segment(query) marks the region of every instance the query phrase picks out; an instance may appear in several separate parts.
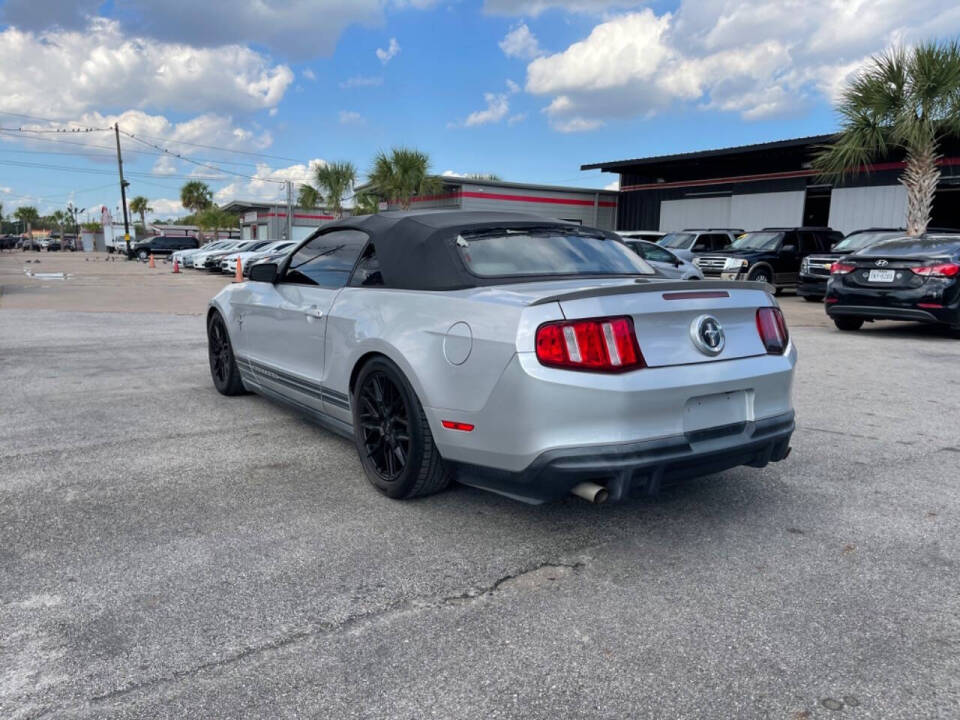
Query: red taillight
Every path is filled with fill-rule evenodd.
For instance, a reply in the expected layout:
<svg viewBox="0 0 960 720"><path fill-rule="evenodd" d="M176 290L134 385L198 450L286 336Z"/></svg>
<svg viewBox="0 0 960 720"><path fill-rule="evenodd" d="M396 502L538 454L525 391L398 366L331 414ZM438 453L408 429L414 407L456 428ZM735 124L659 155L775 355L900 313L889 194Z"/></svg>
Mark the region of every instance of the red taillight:
<svg viewBox="0 0 960 720"><path fill-rule="evenodd" d="M636 339L632 319L627 316L583 320L550 322L540 326L536 334L536 352L538 360L544 365L572 369L602 372L618 372L645 367L645 363Z"/></svg>
<svg viewBox="0 0 960 720"><path fill-rule="evenodd" d="M910 269L914 274L924 276L949 277L953 277L960 273L960 265L953 263L943 263L938 265L915 267Z"/></svg>
<svg viewBox="0 0 960 720"><path fill-rule="evenodd" d="M456 421L442 420L442 426L447 429L469 432L473 430L475 426L472 424L464 423Z"/></svg>
<svg viewBox="0 0 960 720"><path fill-rule="evenodd" d="M756 319L758 332L768 354L783 354L787 347L789 337L787 329L782 313L778 308L764 307L757 310Z"/></svg>
<svg viewBox="0 0 960 720"><path fill-rule="evenodd" d="M830 269L831 275L840 275L847 274L855 270L856 266L848 263L836 262L831 265Z"/></svg>

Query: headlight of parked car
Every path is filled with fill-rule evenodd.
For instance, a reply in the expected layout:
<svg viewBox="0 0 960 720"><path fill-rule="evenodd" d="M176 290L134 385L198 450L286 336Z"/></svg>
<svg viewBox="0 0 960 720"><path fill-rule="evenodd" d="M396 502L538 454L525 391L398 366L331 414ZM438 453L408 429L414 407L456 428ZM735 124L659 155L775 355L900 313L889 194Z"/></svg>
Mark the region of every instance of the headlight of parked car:
<svg viewBox="0 0 960 720"><path fill-rule="evenodd" d="M748 266L748 261L743 259L731 258L726 258L724 265L724 270L731 270L738 269Z"/></svg>
<svg viewBox="0 0 960 720"><path fill-rule="evenodd" d="M809 270L809 259L810 258L807 257L803 258L801 264L801 269L800 267L801 272L808 272Z"/></svg>

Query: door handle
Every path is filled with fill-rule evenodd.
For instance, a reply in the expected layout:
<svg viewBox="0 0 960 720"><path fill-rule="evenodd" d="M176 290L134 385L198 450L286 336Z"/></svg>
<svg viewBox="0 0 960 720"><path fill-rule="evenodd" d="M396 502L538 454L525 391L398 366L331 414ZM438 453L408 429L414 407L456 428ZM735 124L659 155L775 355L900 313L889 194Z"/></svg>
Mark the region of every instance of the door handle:
<svg viewBox="0 0 960 720"><path fill-rule="evenodd" d="M321 309L316 306L312 306L303 312L309 318L322 318L324 313Z"/></svg>

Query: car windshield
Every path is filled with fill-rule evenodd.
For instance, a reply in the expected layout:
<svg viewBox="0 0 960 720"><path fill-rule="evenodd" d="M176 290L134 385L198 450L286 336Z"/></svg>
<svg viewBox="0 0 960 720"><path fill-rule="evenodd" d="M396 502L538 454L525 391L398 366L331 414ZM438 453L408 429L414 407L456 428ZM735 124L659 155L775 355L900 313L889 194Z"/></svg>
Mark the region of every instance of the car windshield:
<svg viewBox="0 0 960 720"><path fill-rule="evenodd" d="M783 232L751 232L740 236L728 247L733 250L771 250L776 249L783 236Z"/></svg>
<svg viewBox="0 0 960 720"><path fill-rule="evenodd" d="M850 235L833 247L833 252L852 252L868 246L880 241L901 236L905 233L901 231L880 231L878 232L861 232Z"/></svg>
<svg viewBox="0 0 960 720"><path fill-rule="evenodd" d="M657 243L665 247L677 249L689 249L689 247L695 239L695 235L691 233L668 233Z"/></svg>
<svg viewBox="0 0 960 720"><path fill-rule="evenodd" d="M547 228L506 229L462 234L457 237L456 244L462 258L469 271L476 275L484 277L535 276L655 275L653 268L621 242L600 235L563 228Z"/></svg>

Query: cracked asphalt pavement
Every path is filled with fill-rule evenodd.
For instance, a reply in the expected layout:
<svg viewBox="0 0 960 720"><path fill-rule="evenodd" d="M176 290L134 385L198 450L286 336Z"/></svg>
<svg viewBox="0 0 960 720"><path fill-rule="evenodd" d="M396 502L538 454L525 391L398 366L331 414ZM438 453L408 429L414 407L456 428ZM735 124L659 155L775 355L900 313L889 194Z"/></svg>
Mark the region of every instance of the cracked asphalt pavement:
<svg viewBox="0 0 960 720"><path fill-rule="evenodd" d="M930 330L886 324L843 335L822 322L822 309L789 297L782 300L801 356L795 392L799 425L790 459L764 469L738 469L669 488L659 497L597 507L575 498L536 508L464 487L415 502L388 501L366 484L353 445L256 396L227 399L215 393L208 376L202 315L78 312L0 305L0 718L786 718L954 718L960 716L960 502L956 411L960 377L960 342Z"/></svg>

